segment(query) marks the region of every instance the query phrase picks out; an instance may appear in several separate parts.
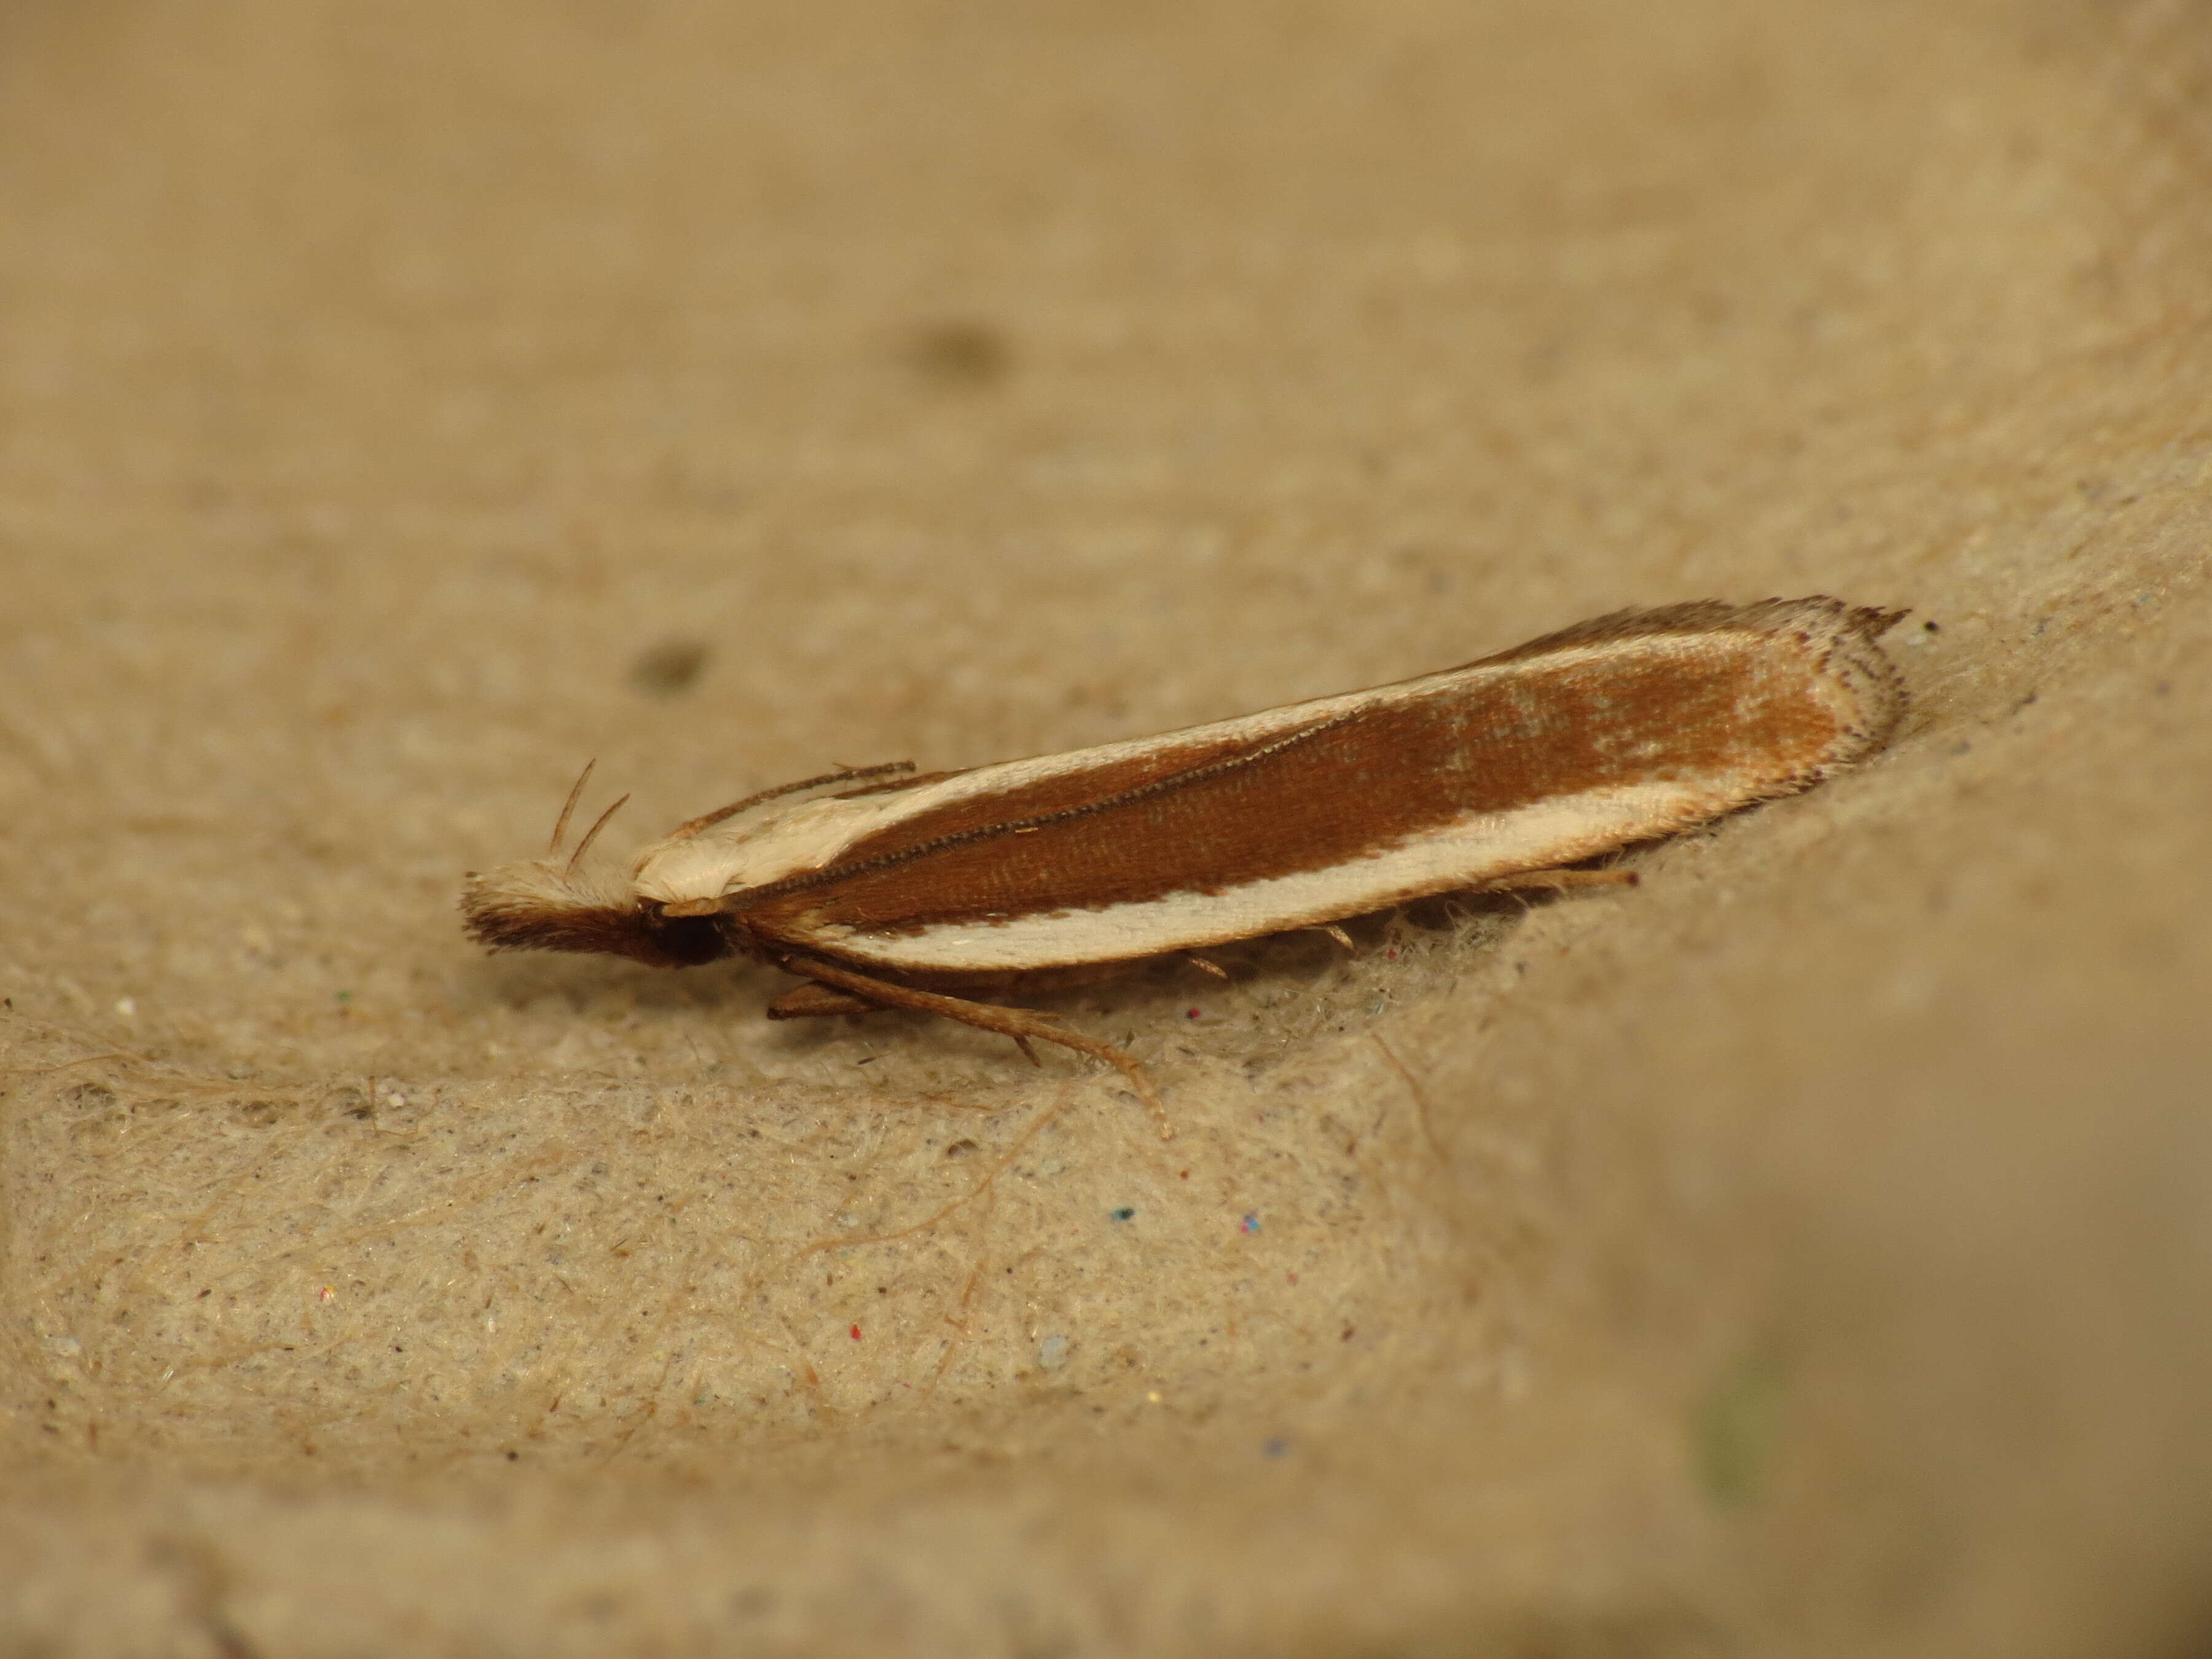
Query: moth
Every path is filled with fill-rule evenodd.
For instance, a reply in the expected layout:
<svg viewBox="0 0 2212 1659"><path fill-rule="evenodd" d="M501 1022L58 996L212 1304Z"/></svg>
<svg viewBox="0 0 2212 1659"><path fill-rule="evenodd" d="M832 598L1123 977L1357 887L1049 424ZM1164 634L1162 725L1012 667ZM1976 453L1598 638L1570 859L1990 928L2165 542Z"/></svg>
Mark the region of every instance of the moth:
<svg viewBox="0 0 2212 1659"><path fill-rule="evenodd" d="M1133 1056L1041 1012L982 1000L1113 964L1337 921L1447 891L1626 880L1626 871L1572 867L1812 785L1879 750L1902 717L1904 689L1877 641L1904 613L1815 597L1733 605L1711 600L1610 614L1454 669L1152 736L957 771L913 775L912 763L837 770L759 793L690 820L636 854L620 880L585 861L619 799L564 857L561 845L586 779L571 792L545 857L471 877L459 901L468 931L486 948L605 952L666 968L750 956L804 980L768 1006L771 1019L916 1009L1012 1037L1034 1061L1031 1039L1058 1044L1117 1066L1171 1135L1157 1090Z"/></svg>

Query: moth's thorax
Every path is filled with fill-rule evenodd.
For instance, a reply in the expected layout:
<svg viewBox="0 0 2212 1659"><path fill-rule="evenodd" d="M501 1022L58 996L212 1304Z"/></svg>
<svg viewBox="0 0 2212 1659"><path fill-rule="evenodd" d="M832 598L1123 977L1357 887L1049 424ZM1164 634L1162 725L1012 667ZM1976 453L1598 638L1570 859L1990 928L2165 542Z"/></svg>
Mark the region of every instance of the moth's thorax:
<svg viewBox="0 0 2212 1659"><path fill-rule="evenodd" d="M672 838L645 849L635 863L634 888L638 897L659 904L709 900L821 867L887 819L914 810L911 794L891 793L850 799L829 799L771 802L689 837Z"/></svg>

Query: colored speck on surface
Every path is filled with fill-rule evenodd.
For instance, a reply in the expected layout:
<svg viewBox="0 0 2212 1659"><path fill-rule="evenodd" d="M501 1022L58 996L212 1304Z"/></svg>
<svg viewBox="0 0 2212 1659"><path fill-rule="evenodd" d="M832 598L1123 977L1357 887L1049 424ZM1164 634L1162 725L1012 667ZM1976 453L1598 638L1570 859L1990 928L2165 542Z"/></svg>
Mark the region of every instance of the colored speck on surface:
<svg viewBox="0 0 2212 1659"><path fill-rule="evenodd" d="M1041 1368L1047 1370L1054 1370L1065 1366L1072 1346L1068 1338L1060 1333L1044 1336L1039 1346L1038 1362Z"/></svg>
<svg viewBox="0 0 2212 1659"><path fill-rule="evenodd" d="M1261 1221L1255 1213L1247 1213L1243 1218L1241 1228L1242 1231L1247 1234L1254 1234L1261 1231Z"/></svg>
<svg viewBox="0 0 2212 1659"><path fill-rule="evenodd" d="M334 998L337 1002L342 1005L350 1002L354 994L349 989L338 989L334 994Z"/></svg>
<svg viewBox="0 0 2212 1659"><path fill-rule="evenodd" d="M634 659L626 676L632 689L649 697L671 698L693 689L711 657L711 646L702 640L672 637L647 648Z"/></svg>
<svg viewBox="0 0 2212 1659"><path fill-rule="evenodd" d="M1133 1206L1123 1206L1114 1209L1110 1213L1112 1218L1117 1221L1127 1221L1133 1219L1136 1212Z"/></svg>
<svg viewBox="0 0 2212 1659"><path fill-rule="evenodd" d="M861 1328L858 1323L854 1323L850 1328L849 1333L852 1340L857 1341L861 1340Z"/></svg>
<svg viewBox="0 0 2212 1659"><path fill-rule="evenodd" d="M1284 1456L1289 1449L1288 1440L1282 1437L1271 1437L1263 1442L1261 1449L1263 1455L1270 1459Z"/></svg>
<svg viewBox="0 0 2212 1659"><path fill-rule="evenodd" d="M1692 1451L1708 1498L1723 1508L1738 1507L1756 1499L1765 1485L1784 1429L1785 1385L1780 1368L1770 1357L1756 1353L1745 1357L1715 1382L1698 1407L1692 1427Z"/></svg>
<svg viewBox="0 0 2212 1659"><path fill-rule="evenodd" d="M1187 1010L1187 1018L1194 1021L1200 1019L1203 1014L1200 1008L1194 1006Z"/></svg>

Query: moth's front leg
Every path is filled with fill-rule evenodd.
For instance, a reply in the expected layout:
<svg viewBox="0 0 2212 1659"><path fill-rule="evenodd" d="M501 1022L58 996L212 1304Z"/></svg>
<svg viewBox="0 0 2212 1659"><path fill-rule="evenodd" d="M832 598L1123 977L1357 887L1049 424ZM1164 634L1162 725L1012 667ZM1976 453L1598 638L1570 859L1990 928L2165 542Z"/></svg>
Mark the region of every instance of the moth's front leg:
<svg viewBox="0 0 2212 1659"><path fill-rule="evenodd" d="M1595 869L1558 867L1518 872L1482 881L1469 890L1479 893L1534 888L1558 890L1572 887L1629 885L1639 885L1639 878L1636 871L1610 866Z"/></svg>
<svg viewBox="0 0 2212 1659"><path fill-rule="evenodd" d="M886 1005L821 983L810 981L780 996L765 1010L767 1018L777 1020L822 1016L856 1016L884 1011ZM1027 1035L1016 1035L1013 1039L1032 1066L1042 1066Z"/></svg>
<svg viewBox="0 0 2212 1659"><path fill-rule="evenodd" d="M765 1010L766 1018L774 1020L845 1015L857 1015L880 1011L884 1005L811 980L776 997Z"/></svg>
<svg viewBox="0 0 2212 1659"><path fill-rule="evenodd" d="M818 1014L855 1013L878 1007L913 1009L1012 1037L1027 1052L1030 1038L1054 1043L1111 1064L1128 1079L1152 1115L1164 1140L1174 1138L1175 1129L1154 1085L1136 1059L1109 1043L1066 1030L1050 1017L1036 1012L977 1002L872 978L850 969L806 957L780 958L777 965L816 982L780 996L767 1012L774 1018L803 1018Z"/></svg>

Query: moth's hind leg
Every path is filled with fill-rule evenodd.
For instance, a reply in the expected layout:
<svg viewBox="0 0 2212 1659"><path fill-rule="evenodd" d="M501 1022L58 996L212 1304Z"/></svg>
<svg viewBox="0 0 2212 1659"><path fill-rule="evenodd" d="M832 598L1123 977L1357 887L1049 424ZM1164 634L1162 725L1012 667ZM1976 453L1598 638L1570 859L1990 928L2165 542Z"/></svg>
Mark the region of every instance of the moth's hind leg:
<svg viewBox="0 0 2212 1659"><path fill-rule="evenodd" d="M1048 1016L1036 1012L973 1001L882 981L837 966L795 957L779 964L814 981L780 996L767 1011L772 1019L857 1013L878 1008L905 1008L933 1014L1012 1038L1034 1061L1030 1039L1051 1042L1110 1064L1127 1079L1152 1115L1164 1140L1174 1138L1175 1129L1154 1085L1135 1058L1108 1043L1067 1030Z"/></svg>

